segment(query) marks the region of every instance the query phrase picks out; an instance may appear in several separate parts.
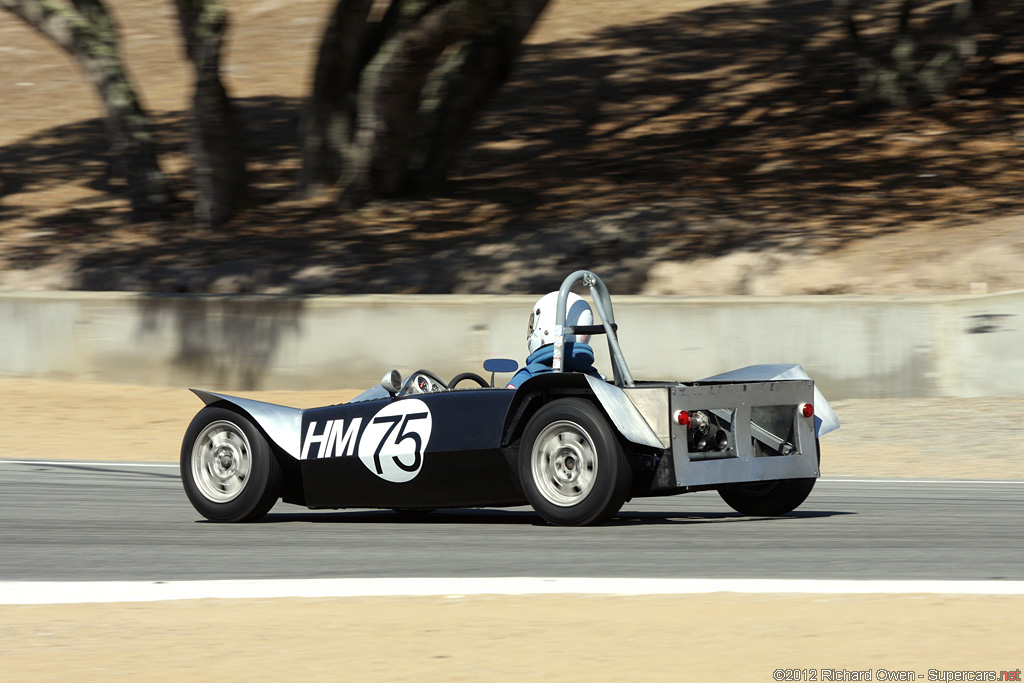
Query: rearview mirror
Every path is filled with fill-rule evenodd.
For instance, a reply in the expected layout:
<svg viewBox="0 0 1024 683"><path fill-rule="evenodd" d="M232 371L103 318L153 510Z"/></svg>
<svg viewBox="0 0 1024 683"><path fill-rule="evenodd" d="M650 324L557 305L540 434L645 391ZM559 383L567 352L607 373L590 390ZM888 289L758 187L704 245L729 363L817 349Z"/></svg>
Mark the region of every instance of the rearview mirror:
<svg viewBox="0 0 1024 683"><path fill-rule="evenodd" d="M510 359L496 358L498 359L489 359L485 360L483 366L485 371L495 373L503 373L514 372L518 369L519 365L517 361Z"/></svg>
<svg viewBox="0 0 1024 683"><path fill-rule="evenodd" d="M395 396L401 389L402 381L401 376L397 369L393 369L384 375L379 385L386 390L390 396Z"/></svg>
<svg viewBox="0 0 1024 683"><path fill-rule="evenodd" d="M495 373L504 373L515 372L519 366L516 360L497 358L499 359L489 359L485 360L483 366L485 371L491 372L490 385L494 386Z"/></svg>

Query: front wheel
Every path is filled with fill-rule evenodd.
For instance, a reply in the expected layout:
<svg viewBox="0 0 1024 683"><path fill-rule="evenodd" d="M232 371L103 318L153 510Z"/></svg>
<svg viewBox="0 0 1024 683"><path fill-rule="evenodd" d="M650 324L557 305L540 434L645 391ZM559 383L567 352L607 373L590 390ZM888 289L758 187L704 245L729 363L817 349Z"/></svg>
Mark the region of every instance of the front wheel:
<svg viewBox="0 0 1024 683"><path fill-rule="evenodd" d="M535 510L548 522L556 525L579 526L600 523L612 517L624 503L630 489L632 473L616 435L599 409L590 401L573 398L555 400L544 406L532 417L525 430L519 456L519 472L525 495Z"/></svg>
<svg viewBox="0 0 1024 683"><path fill-rule="evenodd" d="M208 406L199 412L188 427L182 445L180 460L181 477L187 496L197 511L209 520L217 522L244 522L256 520L263 516L273 507L280 495L282 477L280 467L265 438L247 418L236 412L216 406Z"/></svg>

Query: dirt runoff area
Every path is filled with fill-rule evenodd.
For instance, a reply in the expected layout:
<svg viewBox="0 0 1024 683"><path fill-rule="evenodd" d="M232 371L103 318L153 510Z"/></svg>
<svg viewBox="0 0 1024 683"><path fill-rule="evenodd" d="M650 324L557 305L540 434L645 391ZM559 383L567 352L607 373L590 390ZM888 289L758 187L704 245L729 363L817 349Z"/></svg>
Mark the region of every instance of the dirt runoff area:
<svg viewBox="0 0 1024 683"><path fill-rule="evenodd" d="M887 674L909 671L922 680L999 680L929 677L929 671L1017 671L1024 662L1019 639L1024 619L1024 597L768 595L721 594L667 597L530 597L323 599L212 601L87 605L0 607L0 663L5 681L83 680L338 681L708 681L909 680Z"/></svg>
<svg viewBox="0 0 1024 683"><path fill-rule="evenodd" d="M658 597L593 597L582 596L292 599L28 606L0 606L0 669L3 681L207 679L221 681L333 680L382 681L611 681L907 680L887 677L890 672L912 672L922 680L956 680L941 672L1014 671L1022 666L1019 634L1024 632L1024 597L937 595L865 596L719 594ZM992 479L1023 479L1021 419L1024 397L978 399L841 401L833 405L844 427L822 439L824 475ZM0 458L170 462L177 458L183 431L202 402L183 389L0 378ZM251 392L247 397L306 408L351 399L354 389L331 392Z"/></svg>

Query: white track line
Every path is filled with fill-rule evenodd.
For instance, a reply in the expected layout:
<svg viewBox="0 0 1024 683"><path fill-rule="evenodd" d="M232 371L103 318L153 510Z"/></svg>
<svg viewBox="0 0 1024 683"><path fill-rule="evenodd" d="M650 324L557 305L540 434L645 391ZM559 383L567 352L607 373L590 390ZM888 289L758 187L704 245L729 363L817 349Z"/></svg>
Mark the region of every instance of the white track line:
<svg viewBox="0 0 1024 683"><path fill-rule="evenodd" d="M883 484L967 484L998 485L1009 484L1024 485L1024 480L984 480L962 479L902 479L866 478L821 477L818 482L831 483L860 483Z"/></svg>
<svg viewBox="0 0 1024 683"><path fill-rule="evenodd" d="M175 463L143 463L121 462L97 462L75 461L51 461L29 460L16 460L0 459L0 465L8 464L23 465L61 466L78 467L82 466L105 467L122 467L145 468L168 468L179 469L179 464Z"/></svg>
<svg viewBox="0 0 1024 683"><path fill-rule="evenodd" d="M222 581L122 582L0 582L0 605L58 604L162 601L204 599L239 599L444 596L603 595L625 596L702 594L722 592L752 594L881 594L1024 595L1024 581L850 580L742 579L557 578L512 577L508 578L428 578L406 579L378 578L276 580Z"/></svg>

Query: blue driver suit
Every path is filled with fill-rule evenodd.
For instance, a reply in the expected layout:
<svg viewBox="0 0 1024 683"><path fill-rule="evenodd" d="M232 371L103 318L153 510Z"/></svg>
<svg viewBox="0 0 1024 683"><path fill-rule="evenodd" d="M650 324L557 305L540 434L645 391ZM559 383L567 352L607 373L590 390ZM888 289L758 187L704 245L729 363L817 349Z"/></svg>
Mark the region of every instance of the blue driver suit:
<svg viewBox="0 0 1024 683"><path fill-rule="evenodd" d="M525 367L520 369L507 384L506 388L517 388L528 379L536 375L552 372L554 344L547 344L528 356ZM586 373L600 378L600 374L593 366L594 358L594 351L588 344L580 342L566 342L563 347L563 367L565 371Z"/></svg>

